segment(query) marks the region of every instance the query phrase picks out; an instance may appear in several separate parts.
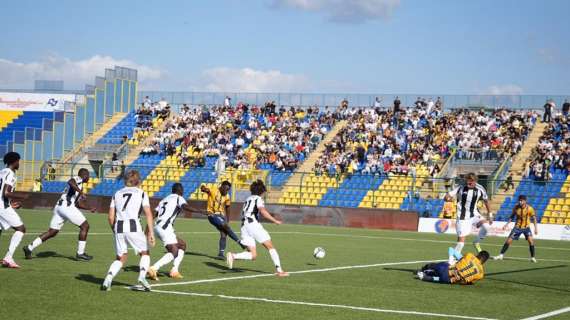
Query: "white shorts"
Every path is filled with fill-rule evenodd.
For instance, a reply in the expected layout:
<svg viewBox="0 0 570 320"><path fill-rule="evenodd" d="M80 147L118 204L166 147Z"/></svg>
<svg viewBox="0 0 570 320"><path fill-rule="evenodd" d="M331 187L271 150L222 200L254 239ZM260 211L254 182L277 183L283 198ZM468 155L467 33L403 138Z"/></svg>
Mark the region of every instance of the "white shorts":
<svg viewBox="0 0 570 320"><path fill-rule="evenodd" d="M1 208L0 211L0 229L4 230L8 230L9 228L13 228L18 227L23 225L23 223L20 217L16 211L11 207L5 208L7 209Z"/></svg>
<svg viewBox="0 0 570 320"><path fill-rule="evenodd" d="M127 233L115 233L114 236L116 255L121 256L128 252L128 246L132 247L137 255L144 251L148 251L147 238L143 232L129 232Z"/></svg>
<svg viewBox="0 0 570 320"><path fill-rule="evenodd" d="M85 222L86 218L80 210L74 206L61 206L57 205L59 206L55 206L50 224L50 229L60 230L66 221L69 221L75 225L79 226Z"/></svg>
<svg viewBox="0 0 570 320"><path fill-rule="evenodd" d="M456 222L456 228L457 236L460 237L465 237L471 234L472 232L472 228L476 226L481 220L485 220L479 215L475 215L474 217L467 219L463 220L459 220L459 218Z"/></svg>
<svg viewBox="0 0 570 320"><path fill-rule="evenodd" d="M256 247L256 241L259 243L263 243L267 241L271 240L271 238L267 231L263 227L259 222L255 222L251 223L247 223L242 226L241 231L241 236L243 244L249 247Z"/></svg>
<svg viewBox="0 0 570 320"><path fill-rule="evenodd" d="M164 229L160 226L155 226L154 229L155 233L162 242L163 242L164 246L166 246L179 243L178 242L177 237L174 231L174 230L175 229L170 226L166 229Z"/></svg>

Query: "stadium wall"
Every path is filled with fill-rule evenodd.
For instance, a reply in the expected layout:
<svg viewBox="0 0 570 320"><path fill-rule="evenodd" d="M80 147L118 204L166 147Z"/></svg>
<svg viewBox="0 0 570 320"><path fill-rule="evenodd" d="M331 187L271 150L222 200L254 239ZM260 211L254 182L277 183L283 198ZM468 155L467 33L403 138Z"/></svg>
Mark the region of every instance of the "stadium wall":
<svg viewBox="0 0 570 320"><path fill-rule="evenodd" d="M275 205L267 205L268 210L288 224L297 224L331 226L376 229L384 229L414 231L418 231L418 214L415 212L385 209L336 208L328 207L295 206ZM21 192L29 197L23 203L23 209L51 209L61 195L57 193L43 193ZM100 213L108 213L111 197L89 195L88 200L89 205L95 206ZM231 205L230 214L230 221L239 220L243 203L236 202ZM190 207L206 210L206 201L189 201ZM201 214L186 214L184 218L206 218ZM157 206L160 199L151 198L151 208Z"/></svg>

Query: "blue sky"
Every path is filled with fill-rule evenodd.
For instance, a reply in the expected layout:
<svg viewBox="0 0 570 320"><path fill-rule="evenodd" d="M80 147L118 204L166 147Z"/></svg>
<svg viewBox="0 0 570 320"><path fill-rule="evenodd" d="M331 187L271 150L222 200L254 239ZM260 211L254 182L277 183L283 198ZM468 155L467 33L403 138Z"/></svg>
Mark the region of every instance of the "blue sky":
<svg viewBox="0 0 570 320"><path fill-rule="evenodd" d="M498 94L570 94L570 1L491 0L333 0L167 1L12 1L3 4L3 16L0 20L0 88L30 88L34 79L64 79L68 88L77 88L116 63L136 67L140 70L141 86L146 89L179 90L299 91L304 92Z"/></svg>

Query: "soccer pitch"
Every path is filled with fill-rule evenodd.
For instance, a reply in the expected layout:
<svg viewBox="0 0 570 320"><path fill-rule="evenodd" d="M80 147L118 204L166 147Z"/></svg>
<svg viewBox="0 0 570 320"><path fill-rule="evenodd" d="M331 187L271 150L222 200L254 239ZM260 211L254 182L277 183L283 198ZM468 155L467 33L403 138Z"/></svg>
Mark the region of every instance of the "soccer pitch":
<svg viewBox="0 0 570 320"><path fill-rule="evenodd" d="M259 257L254 262L235 261L234 270L227 270L224 261L216 260L219 233L204 219L178 219L175 226L179 236L188 242L189 248L181 267L184 279L174 281L163 275L158 282L153 282L153 293L131 291L126 287L136 283L139 257L131 253L125 268L116 278L111 292L100 292L99 287L114 256L111 231L103 214L88 214L91 228L86 251L95 257L91 262L74 262L78 229L68 223L58 236L39 247L33 260L25 260L19 247L14 258L23 267L19 270L0 268L0 304L4 315L20 319L178 319L182 318L205 319L499 319L541 319L556 310L548 319L570 319L570 312L560 313L570 306L570 243L542 240L536 241L538 264L529 263L526 240L515 242L506 255L514 259L487 262L485 279L472 286L431 284L413 279L412 271L431 261L446 259L447 248L454 243L454 236L403 232L310 226L265 224L281 257L284 269L292 274L287 278L272 277L274 269L265 248L258 247ZM27 245L37 234L46 230L51 216L51 210L19 210L28 231L21 245ZM483 248L496 256L504 239L488 238L483 243ZM0 238L0 254L4 254L12 232L3 232ZM326 259L314 260L312 250L318 246L326 248ZM157 246L151 250L152 263L165 253L157 239ZM237 251L237 245L228 239L228 250ZM472 251L473 247L467 243L464 251ZM232 223L234 230L239 230L238 223ZM168 272L170 265L160 271Z"/></svg>

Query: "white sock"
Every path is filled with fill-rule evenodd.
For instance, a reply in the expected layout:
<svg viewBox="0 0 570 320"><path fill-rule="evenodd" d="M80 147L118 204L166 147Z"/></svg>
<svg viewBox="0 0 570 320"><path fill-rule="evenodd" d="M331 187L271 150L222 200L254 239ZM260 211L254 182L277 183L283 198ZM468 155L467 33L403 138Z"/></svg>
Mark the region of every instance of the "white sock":
<svg viewBox="0 0 570 320"><path fill-rule="evenodd" d="M78 241L78 245L77 254L79 254L80 255L85 253L86 241L80 241L82 240Z"/></svg>
<svg viewBox="0 0 570 320"><path fill-rule="evenodd" d="M145 279L147 271L148 271L150 264L150 256L148 255L142 255L140 260L139 267L140 268L139 275L139 281Z"/></svg>
<svg viewBox="0 0 570 320"><path fill-rule="evenodd" d="M156 262L154 263L153 268L157 270L158 270L163 266L169 263L173 260L174 260L174 257L172 253L168 252L161 258Z"/></svg>
<svg viewBox="0 0 570 320"><path fill-rule="evenodd" d="M238 253L233 254L234 259L241 260L252 260L252 256L251 252L245 251L244 252Z"/></svg>
<svg viewBox="0 0 570 320"><path fill-rule="evenodd" d="M456 244L455 251L456 251L460 253L461 253L462 250L464 246L464 242L459 242Z"/></svg>
<svg viewBox="0 0 570 320"><path fill-rule="evenodd" d="M474 243L478 243L482 241L488 233L490 226L488 223L485 223L481 225L478 235Z"/></svg>
<svg viewBox="0 0 570 320"><path fill-rule="evenodd" d="M108 281L112 281L112 280L119 272L123 265L121 261L117 260L115 260L110 266L106 277L105 280Z"/></svg>
<svg viewBox="0 0 570 320"><path fill-rule="evenodd" d="M177 257L175 258L173 264L173 269L172 267L171 271L178 272L179 271L179 267L183 259L185 254L184 250L180 249L179 248Z"/></svg>
<svg viewBox="0 0 570 320"><path fill-rule="evenodd" d="M283 272L282 267L281 269L280 259L276 249L271 249L270 248L269 253L274 264L277 270L277 272Z"/></svg>
<svg viewBox="0 0 570 320"><path fill-rule="evenodd" d="M36 237L30 245L28 245L28 249L31 251L32 251L43 243L43 242L40 237Z"/></svg>
<svg viewBox="0 0 570 320"><path fill-rule="evenodd" d="M24 235L24 233L20 231L15 231L11 239L8 250L4 259L10 261L13 259L13 255L15 251L15 250L20 243Z"/></svg>

